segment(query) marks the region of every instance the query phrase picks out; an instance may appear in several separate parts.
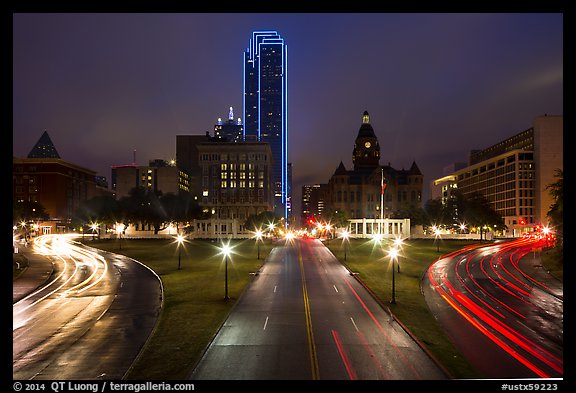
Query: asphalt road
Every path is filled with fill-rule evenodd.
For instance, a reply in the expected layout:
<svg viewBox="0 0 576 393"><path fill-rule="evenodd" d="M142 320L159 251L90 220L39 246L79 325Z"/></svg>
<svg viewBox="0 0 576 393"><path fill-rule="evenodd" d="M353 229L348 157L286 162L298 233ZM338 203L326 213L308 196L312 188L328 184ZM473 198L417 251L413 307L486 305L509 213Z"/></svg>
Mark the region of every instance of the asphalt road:
<svg viewBox="0 0 576 393"><path fill-rule="evenodd" d="M474 246L445 256L433 264L429 269L423 285L425 297L430 308L462 353L485 378L559 378L563 376L563 286L561 281L555 279L543 271L537 250L543 246L542 240L519 239L488 246Z"/></svg>
<svg viewBox="0 0 576 393"><path fill-rule="evenodd" d="M446 379L444 372L409 335L390 316L319 240L296 240L273 249L261 270L243 294L191 375L192 380L313 380Z"/></svg>
<svg viewBox="0 0 576 393"><path fill-rule="evenodd" d="M13 380L39 379L56 380L76 380L121 379L131 366L155 326L162 302L162 289L160 280L152 271L129 258L86 247L60 236L48 235L36 239L34 250L53 261L53 271L50 279L36 289L13 304ZM18 292L19 282L18 278L14 283L14 289Z"/></svg>

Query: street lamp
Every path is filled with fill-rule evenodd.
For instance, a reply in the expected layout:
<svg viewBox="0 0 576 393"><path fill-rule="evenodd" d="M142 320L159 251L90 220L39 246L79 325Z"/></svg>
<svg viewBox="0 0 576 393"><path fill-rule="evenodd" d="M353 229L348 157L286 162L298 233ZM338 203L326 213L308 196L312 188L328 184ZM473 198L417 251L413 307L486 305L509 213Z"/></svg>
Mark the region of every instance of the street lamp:
<svg viewBox="0 0 576 393"><path fill-rule="evenodd" d="M350 233L346 230L344 230L343 232L342 230L342 234L344 249L344 259L346 262L347 258L347 244L346 244L348 240L349 234Z"/></svg>
<svg viewBox="0 0 576 393"><path fill-rule="evenodd" d="M181 270L181 249L180 247L184 241L184 237L180 234L178 234L176 238L177 246L179 252L178 255L178 270Z"/></svg>
<svg viewBox="0 0 576 393"><path fill-rule="evenodd" d="M92 230L92 234L93 234L92 238L93 242L95 240L94 237L96 229L99 229L98 224L94 223L93 222L90 226Z"/></svg>
<svg viewBox="0 0 576 393"><path fill-rule="evenodd" d="M225 295L224 300L227 300L226 301L230 299L228 293L228 259L231 252L231 247L227 244L223 244L222 248L221 249L221 253L224 254L225 258Z"/></svg>
<svg viewBox="0 0 576 393"><path fill-rule="evenodd" d="M437 240L440 235L440 229L436 227L434 227L435 239L435 240L437 247L437 252L439 252L439 242Z"/></svg>
<svg viewBox="0 0 576 393"><path fill-rule="evenodd" d="M258 256L257 258L259 261L260 257L260 242L262 239L263 232L259 229L255 232L255 236L257 245L257 250Z"/></svg>
<svg viewBox="0 0 576 393"><path fill-rule="evenodd" d="M268 228L270 235L270 236L274 237L275 224L273 222L268 224Z"/></svg>
<svg viewBox="0 0 576 393"><path fill-rule="evenodd" d="M392 304L396 304L395 291L395 276L394 261L398 258L399 254L398 250L397 248L393 248L388 251L388 255L392 262L392 297L390 303Z"/></svg>
<svg viewBox="0 0 576 393"><path fill-rule="evenodd" d="M116 230L118 235L119 243L119 248L121 251L121 235L125 227L126 226L122 223L117 223L116 226Z"/></svg>
<svg viewBox="0 0 576 393"><path fill-rule="evenodd" d="M394 245L396 249L400 250L402 249L403 241L401 237L397 237L394 241ZM400 273L400 262L399 264L400 255L398 255L397 268L397 272Z"/></svg>

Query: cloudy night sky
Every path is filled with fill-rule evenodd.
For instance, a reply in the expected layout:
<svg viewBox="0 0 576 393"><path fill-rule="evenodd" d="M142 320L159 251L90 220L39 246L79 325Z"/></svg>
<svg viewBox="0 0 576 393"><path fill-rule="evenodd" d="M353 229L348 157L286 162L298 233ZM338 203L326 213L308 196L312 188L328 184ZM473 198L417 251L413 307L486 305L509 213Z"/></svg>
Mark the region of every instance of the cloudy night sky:
<svg viewBox="0 0 576 393"><path fill-rule="evenodd" d="M428 197L429 182L443 175L442 168L456 162L467 162L469 150L485 148L532 126L533 119L542 114L563 115L563 13L393 13L203 14L185 13L53 14L14 13L13 18L13 156L25 158L45 129L63 159L93 170L110 180L111 166L132 163L135 149L137 165L147 165L149 160L175 158L177 134L211 134L218 117L227 118L230 105L236 118L242 116L243 57L253 30L277 30L288 46L288 92L289 160L293 166L293 191L294 213L300 214L301 185L327 182L341 161L351 170L354 141L362 121L362 113L367 110L381 147L381 163L408 170L414 160L424 175L424 198Z"/></svg>

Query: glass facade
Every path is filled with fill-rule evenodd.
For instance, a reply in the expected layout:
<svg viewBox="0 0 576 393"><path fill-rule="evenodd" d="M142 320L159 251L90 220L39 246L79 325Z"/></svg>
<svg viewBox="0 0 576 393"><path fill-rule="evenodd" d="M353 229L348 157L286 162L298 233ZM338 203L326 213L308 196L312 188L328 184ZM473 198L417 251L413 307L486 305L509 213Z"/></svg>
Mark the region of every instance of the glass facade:
<svg viewBox="0 0 576 393"><path fill-rule="evenodd" d="M287 219L288 177L288 140L287 103L287 46L281 36L275 31L254 31L248 47L244 54L244 80L243 84L244 136L244 141L255 140L269 143L272 153L273 162L272 169L275 213Z"/></svg>

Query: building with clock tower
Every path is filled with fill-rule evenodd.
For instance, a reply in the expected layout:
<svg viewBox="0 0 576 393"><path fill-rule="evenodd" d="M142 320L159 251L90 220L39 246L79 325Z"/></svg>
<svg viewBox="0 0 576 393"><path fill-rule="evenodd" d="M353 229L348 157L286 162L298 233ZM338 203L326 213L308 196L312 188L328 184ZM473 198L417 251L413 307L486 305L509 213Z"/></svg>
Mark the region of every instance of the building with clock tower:
<svg viewBox="0 0 576 393"><path fill-rule="evenodd" d="M370 123L369 115L367 111L365 111L362 118L362 124L359 130L354 146L352 159L353 161L354 169L369 168L373 168L379 166L380 154L380 148L378 140Z"/></svg>
<svg viewBox="0 0 576 393"><path fill-rule="evenodd" d="M422 207L423 176L415 162L411 163L411 168L398 170L389 165L380 165L381 151L378 139L370 122L369 112L365 111L362 117L362 122L356 137L352 154L353 170L347 170L341 161L328 183L325 202L327 208L333 211L343 212L347 219L370 218L405 218L409 210Z"/></svg>

